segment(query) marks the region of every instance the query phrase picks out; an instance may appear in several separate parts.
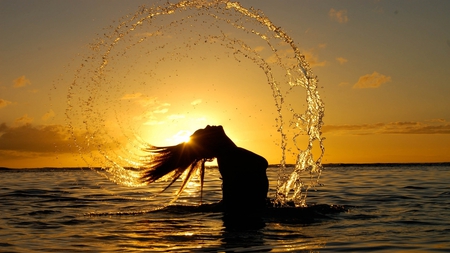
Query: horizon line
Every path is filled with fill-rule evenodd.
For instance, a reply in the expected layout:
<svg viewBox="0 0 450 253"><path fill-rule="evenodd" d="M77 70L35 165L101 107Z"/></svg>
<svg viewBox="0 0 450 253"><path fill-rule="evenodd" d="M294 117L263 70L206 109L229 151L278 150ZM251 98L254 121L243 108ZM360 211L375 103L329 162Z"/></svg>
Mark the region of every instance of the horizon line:
<svg viewBox="0 0 450 253"><path fill-rule="evenodd" d="M425 165L442 166L450 166L450 162L386 162L388 163L381 162L376 163L330 163L322 164L323 167L350 167L354 166L373 167L385 166L389 167L396 166L421 166ZM71 166L65 167L20 167L15 168L7 167L1 167L0 165L0 170L6 170L29 169L102 169L102 166L84 167L77 166L73 167ZM278 167L282 164L268 164L268 168L272 167ZM285 164L286 167L290 167L296 164ZM218 167L216 164L212 166L207 166L213 168ZM135 169L137 168L128 167L131 169Z"/></svg>

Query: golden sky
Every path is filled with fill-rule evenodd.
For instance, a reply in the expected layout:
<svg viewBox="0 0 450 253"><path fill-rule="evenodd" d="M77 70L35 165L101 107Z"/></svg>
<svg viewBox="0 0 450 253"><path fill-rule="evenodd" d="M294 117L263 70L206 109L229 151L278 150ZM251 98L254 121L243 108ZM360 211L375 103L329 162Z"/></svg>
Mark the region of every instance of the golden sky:
<svg viewBox="0 0 450 253"><path fill-rule="evenodd" d="M108 34L138 11L143 4L150 6L168 1L78 1L0 1L0 160L0 167L58 167L96 165L98 153L105 151L124 160L133 160L139 154L129 151L144 143L159 145L177 144L187 135L207 125L223 125L227 133L238 145L263 155L272 163L280 163L281 155L276 119L277 113L272 91L260 66L243 53L236 53L235 43L244 43L267 62L277 62L274 53L262 40L257 40L241 29L229 28L207 15L169 15L138 27L115 46L108 59L100 85L94 80L105 49L91 47L108 40ZM449 1L373 1L291 1L241 0L242 7L259 9L277 26L281 27L294 41L319 79L319 93L325 104L323 133L325 149L323 163L443 162L450 161L450 80L447 73L450 68ZM274 43L284 65L292 64L292 53L284 43ZM301 111L305 101L292 99L286 94L286 103ZM286 77L272 69L281 83ZM88 139L83 130L97 131ZM137 43L139 39L148 37L152 39ZM307 144L305 139L300 139L300 146ZM83 144L74 144L73 137Z"/></svg>

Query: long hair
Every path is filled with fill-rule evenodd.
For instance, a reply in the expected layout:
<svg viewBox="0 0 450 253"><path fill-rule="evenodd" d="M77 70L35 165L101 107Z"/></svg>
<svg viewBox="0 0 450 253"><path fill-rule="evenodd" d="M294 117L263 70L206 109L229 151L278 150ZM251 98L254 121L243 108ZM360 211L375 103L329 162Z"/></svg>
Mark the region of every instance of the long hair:
<svg viewBox="0 0 450 253"><path fill-rule="evenodd" d="M151 157L149 162L141 177L143 181L149 184L166 177L170 177L170 183L165 187L163 191L170 187L177 179L181 177L187 169L187 173L179 190L177 192L176 197L177 199L188 183L199 169L200 175L201 189L203 189L205 162L213 158L211 157L197 157L188 143L182 143L174 146L160 147L152 146L144 150L149 152Z"/></svg>
<svg viewBox="0 0 450 253"><path fill-rule="evenodd" d="M199 169L201 188L201 198L203 188L205 168L205 162L210 160L217 156L218 151L222 148L235 145L226 135L221 126L207 126L206 128L197 130L191 137L190 141L173 146L162 147L152 146L148 147L143 151L150 152L149 161L142 174L141 179L145 182L149 184L161 179L169 177L171 181L164 189L163 192L168 188L187 171L181 186L176 195L175 199L177 199L188 183Z"/></svg>

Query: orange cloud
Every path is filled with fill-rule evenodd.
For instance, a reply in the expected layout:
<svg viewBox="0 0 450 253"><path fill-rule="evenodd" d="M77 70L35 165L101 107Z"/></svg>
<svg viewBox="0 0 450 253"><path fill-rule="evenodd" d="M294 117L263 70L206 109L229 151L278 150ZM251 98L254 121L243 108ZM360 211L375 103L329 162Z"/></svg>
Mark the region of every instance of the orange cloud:
<svg viewBox="0 0 450 253"><path fill-rule="evenodd" d="M149 118L144 124L145 125L152 125L150 126L156 125L160 125L165 123L165 121L159 120L158 121L156 117L151 117L153 118Z"/></svg>
<svg viewBox="0 0 450 253"><path fill-rule="evenodd" d="M348 62L348 60L342 57L339 57L335 59L341 64L345 64L344 63Z"/></svg>
<svg viewBox="0 0 450 253"><path fill-rule="evenodd" d="M309 50L311 51L305 51L304 54L306 60L310 65L312 67L321 67L326 65L328 63L325 61L321 61L319 60L317 55L315 54L314 50Z"/></svg>
<svg viewBox="0 0 450 253"><path fill-rule="evenodd" d="M12 102L2 99L0 99L0 109L7 106L12 103Z"/></svg>
<svg viewBox="0 0 450 253"><path fill-rule="evenodd" d="M191 101L191 105L195 106L201 103L202 103L202 99L198 99L194 100L192 103Z"/></svg>
<svg viewBox="0 0 450 253"><path fill-rule="evenodd" d="M385 83L391 81L391 77L383 75L377 72L373 72L372 74L368 74L360 77L358 81L353 87L354 88L376 88Z"/></svg>
<svg viewBox="0 0 450 253"><path fill-rule="evenodd" d="M326 48L326 44L320 44L315 48L303 51L303 55L304 55L306 60L310 65L312 67L321 67L326 65L328 63L325 61L320 61L316 50Z"/></svg>
<svg viewBox="0 0 450 253"><path fill-rule="evenodd" d="M170 120L184 119L185 117L185 115L181 114L173 114L166 117Z"/></svg>
<svg viewBox="0 0 450 253"><path fill-rule="evenodd" d="M339 10L339 11L332 8L329 12L329 16L331 19L336 21L340 23L347 23L348 21L347 10Z"/></svg>
<svg viewBox="0 0 450 253"><path fill-rule="evenodd" d="M33 118L29 117L28 114L25 114L25 115L16 119L14 123L16 124L14 125L22 125L31 124L29 123L33 122Z"/></svg>
<svg viewBox="0 0 450 253"><path fill-rule="evenodd" d="M76 154L81 152L89 153L93 152L97 149L97 145L89 145L89 143L82 141L86 139L86 133L78 130L73 130L69 133L67 127L60 125L47 125L35 126L28 124L17 127L12 127L2 123L0 126L0 161L30 159L46 157L55 157L59 155L72 154ZM91 142L101 143L97 140L95 136ZM105 139L100 141L106 145L110 143L105 143ZM74 139L78 140L76 146L74 141Z"/></svg>
<svg viewBox="0 0 450 253"><path fill-rule="evenodd" d="M143 94L138 92L139 93L126 94L122 97L119 99L124 100L131 100L141 98Z"/></svg>
<svg viewBox="0 0 450 253"><path fill-rule="evenodd" d="M168 112L170 110L167 108L162 108L158 107L158 109L154 110L153 113L158 114L164 114Z"/></svg>
<svg viewBox="0 0 450 253"><path fill-rule="evenodd" d="M30 80L25 77L26 76L22 76L18 78L13 81L13 86L14 88L18 88L26 86L31 84Z"/></svg>
<svg viewBox="0 0 450 253"><path fill-rule="evenodd" d="M49 119L54 117L55 115L54 111L52 110L50 110L50 111L44 114L41 118L44 122L45 121Z"/></svg>
<svg viewBox="0 0 450 253"><path fill-rule="evenodd" d="M278 50L278 51L269 56L266 60L267 63L276 63L280 61L280 59L283 59L283 63L284 62L289 65L295 66L297 63L298 65L297 61L294 56L296 56L291 48L287 48L287 49Z"/></svg>
<svg viewBox="0 0 450 253"><path fill-rule="evenodd" d="M268 63L276 63L281 61L282 58L282 62L288 66L296 66L298 63L296 57L295 59L295 54L292 48L285 48L287 49L278 50L267 58L266 61ZM326 44L320 44L315 47L308 50L301 50L301 53L305 56L305 60L308 62L311 67L319 67L324 66L328 63L325 61L320 61L318 55L317 51L320 49L326 48Z"/></svg>
<svg viewBox="0 0 450 253"><path fill-rule="evenodd" d="M156 97L149 97L139 92L135 93L129 94L126 94L119 99L122 100L127 100L131 101L132 100L136 103L143 107L152 106L159 103Z"/></svg>
<svg viewBox="0 0 450 253"><path fill-rule="evenodd" d="M164 123L164 121L158 119L157 114L165 114L169 111L170 103L164 103L159 101L157 97L150 97L139 92L136 93L126 94L119 99L124 100L133 101L137 104L144 108L148 108L147 112L142 115L134 117L137 120L141 120L146 119L144 125L159 125Z"/></svg>
<svg viewBox="0 0 450 253"><path fill-rule="evenodd" d="M450 134L450 123L444 120L442 121L430 121L430 123L418 122L398 122L384 123L370 124L348 125L325 125L322 129L324 133L348 134L353 135L385 134Z"/></svg>
<svg viewBox="0 0 450 253"><path fill-rule="evenodd" d="M0 126L0 151L19 152L52 153L56 151L55 145L61 148L65 151L69 152L67 148L74 142L69 139L67 131L65 131L63 126L58 125L35 127L29 124L18 127L10 127L3 123ZM72 152L71 148L70 152Z"/></svg>

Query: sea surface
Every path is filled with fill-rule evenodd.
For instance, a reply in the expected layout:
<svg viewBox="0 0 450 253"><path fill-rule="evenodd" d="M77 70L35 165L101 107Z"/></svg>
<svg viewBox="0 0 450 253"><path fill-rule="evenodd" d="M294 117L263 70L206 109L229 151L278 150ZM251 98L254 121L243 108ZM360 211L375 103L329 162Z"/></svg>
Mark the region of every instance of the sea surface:
<svg viewBox="0 0 450 253"><path fill-rule="evenodd" d="M325 167L320 180L322 185L308 191L307 205L340 206L346 207L343 212L323 213L310 219L296 219L292 217L274 217L266 222L265 227L258 229L231 230L224 227L221 212L206 212L191 211L201 202L198 187L194 181L171 207L166 207L172 199L176 187L154 197L156 190L152 187L127 187L115 184L91 169L28 169L0 170L0 252L193 252L418 252L450 252L450 164L378 164L374 165L334 165ZM221 183L217 169L207 170L202 203L215 203L221 199ZM272 196L275 191L278 169L271 166L268 171Z"/></svg>

